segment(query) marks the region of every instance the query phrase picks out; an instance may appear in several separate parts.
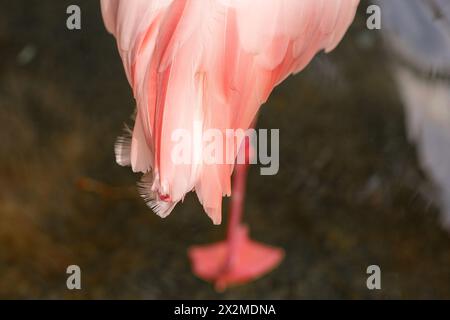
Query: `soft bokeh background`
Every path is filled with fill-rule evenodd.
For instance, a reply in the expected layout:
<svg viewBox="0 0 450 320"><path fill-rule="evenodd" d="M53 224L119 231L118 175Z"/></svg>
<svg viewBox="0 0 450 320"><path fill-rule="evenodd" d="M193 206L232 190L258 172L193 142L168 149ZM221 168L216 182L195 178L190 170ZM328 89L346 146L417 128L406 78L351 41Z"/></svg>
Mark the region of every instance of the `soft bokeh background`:
<svg viewBox="0 0 450 320"><path fill-rule="evenodd" d="M291 78L275 90L269 102L262 108L259 127L281 129L280 172L275 176L259 176L256 166L250 172L245 217L254 239L285 248L287 256L279 268L255 282L217 294L210 285L192 275L186 253L188 245L212 242L224 238L225 226L212 226L193 193L164 221L149 210L135 192L136 175L114 163L113 143L133 111L134 104L113 39L103 27L98 1L0 0L0 298L196 298L287 298L450 298L450 236L440 225L432 186L418 166L414 146L408 143L405 132L402 106L388 67L388 58L377 32L365 29L364 10L368 4L364 2L358 19L343 42L334 53L320 57L301 74ZM69 291L66 287L66 266L77 263L82 269L82 291ZM382 291L369 291L366 287L366 267L373 263L382 268ZM78 4L82 10L82 31L70 31L65 28L68 4Z"/></svg>

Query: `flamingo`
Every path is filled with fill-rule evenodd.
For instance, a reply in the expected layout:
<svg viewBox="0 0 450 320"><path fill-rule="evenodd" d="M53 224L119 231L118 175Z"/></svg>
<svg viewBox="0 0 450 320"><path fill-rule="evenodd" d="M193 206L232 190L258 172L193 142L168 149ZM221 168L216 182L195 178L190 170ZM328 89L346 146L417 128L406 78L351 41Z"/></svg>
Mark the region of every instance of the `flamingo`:
<svg viewBox="0 0 450 320"><path fill-rule="evenodd" d="M168 216L178 202L182 201L187 193L195 191L206 213L215 225L222 221L222 196L232 196L227 240L216 244L192 247L189 251L194 273L201 278L213 282L219 290L260 277L278 265L283 257L283 250L250 240L247 228L241 222L248 163L234 164L224 163L206 164L193 161L189 164L174 163L170 153L175 146L170 135L179 128L193 133L195 124L201 123L201 130L217 129L223 132L228 129L249 129L254 122L259 108L268 98L274 87L291 75L303 70L319 51L329 52L337 46L354 18L360 0L101 0L102 15L107 29L116 39L119 52L137 104L134 127L116 141L115 151L118 164L131 167L134 172L142 173L142 179L139 183L139 192L156 214L163 218ZM233 160L241 152L252 152L247 138L234 139ZM192 141L193 157L200 156L205 152L203 142ZM235 170L232 192L231 177Z"/></svg>
<svg viewBox="0 0 450 320"><path fill-rule="evenodd" d="M383 9L383 25L382 32L388 48L392 54L392 71L404 103L409 136L411 141L417 144L420 163L428 175L437 187L438 195L436 200L442 207L442 221L444 226L450 229L450 83L450 2L446 0L378 0L374 2Z"/></svg>

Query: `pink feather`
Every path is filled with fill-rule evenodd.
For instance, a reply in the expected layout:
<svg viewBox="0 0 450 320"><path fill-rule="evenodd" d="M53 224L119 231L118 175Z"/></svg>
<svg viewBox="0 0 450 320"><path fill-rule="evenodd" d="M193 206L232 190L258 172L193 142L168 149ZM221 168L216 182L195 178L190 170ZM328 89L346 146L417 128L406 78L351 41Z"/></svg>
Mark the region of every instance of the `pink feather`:
<svg viewBox="0 0 450 320"><path fill-rule="evenodd" d="M330 51L339 43L354 17L359 0L135 0L101 0L103 17L107 28L116 38L127 76L137 102L137 114L131 142L122 139L116 147L119 163L123 165L131 165L134 171L145 173L140 190L152 208L162 217L167 216L178 202L190 191L195 190L205 210L215 224L221 224L222 196L231 194L230 178L233 170L233 164L176 164L170 159L175 143L171 138L172 131L183 128L193 133L196 124L200 124L203 131L210 129L248 129L261 105L267 100L274 87L291 74L301 71L320 50ZM201 142L194 142L191 148L201 155L203 148Z"/></svg>

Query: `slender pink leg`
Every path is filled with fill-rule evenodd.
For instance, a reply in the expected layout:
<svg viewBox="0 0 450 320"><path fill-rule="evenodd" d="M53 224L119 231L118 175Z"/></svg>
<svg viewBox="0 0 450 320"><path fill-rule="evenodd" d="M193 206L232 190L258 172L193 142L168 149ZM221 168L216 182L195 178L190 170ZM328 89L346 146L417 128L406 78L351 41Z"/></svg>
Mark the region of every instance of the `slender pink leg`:
<svg viewBox="0 0 450 320"><path fill-rule="evenodd" d="M241 224L246 188L246 184L250 155L252 151L248 140L246 140L241 148L240 152L245 152L245 163L235 165L229 223L227 233L227 240L209 245L194 246L189 249L188 253L192 263L194 273L199 277L205 280L214 282L217 290L221 291L231 285L239 284L251 281L265 274L277 266L281 261L284 255L283 250L278 248L261 244L250 239L248 235L248 231L247 227Z"/></svg>
<svg viewBox="0 0 450 320"><path fill-rule="evenodd" d="M243 213L244 203L246 191L246 182L248 173L249 161L249 155L252 150L247 138L240 152L245 152L246 154L245 158L246 160L244 164L236 164L233 179L233 188L230 209L230 215L227 233L227 246L228 244L227 256L224 267L225 271L231 268L236 260L239 240L239 231Z"/></svg>

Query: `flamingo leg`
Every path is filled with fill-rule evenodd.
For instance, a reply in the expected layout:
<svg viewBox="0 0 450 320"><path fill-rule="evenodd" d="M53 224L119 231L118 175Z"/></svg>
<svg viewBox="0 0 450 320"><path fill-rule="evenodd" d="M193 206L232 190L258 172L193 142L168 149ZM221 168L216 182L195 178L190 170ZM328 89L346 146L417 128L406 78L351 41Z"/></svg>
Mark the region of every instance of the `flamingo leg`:
<svg viewBox="0 0 450 320"><path fill-rule="evenodd" d="M236 164L233 180L233 193L230 208L230 215L227 233L227 243L228 249L224 267L226 271L232 268L236 260L239 243L239 230L242 228L241 223L243 211L246 189L246 183L248 172L248 164L246 160L246 164ZM245 150L248 151L248 146L246 142Z"/></svg>
<svg viewBox="0 0 450 320"><path fill-rule="evenodd" d="M246 188L246 182L249 164L248 157L252 151L248 141L245 141L243 147L239 152L246 152L246 160L244 164L236 164L233 179L233 191L231 200L229 221L226 240L215 244L200 246L194 246L190 248L188 253L192 263L194 274L207 281L214 282L217 290L221 291L225 290L228 286L244 283L260 277L276 267L282 260L284 253L282 249L277 248L260 244L249 239L248 234L248 228L241 223L243 212Z"/></svg>

